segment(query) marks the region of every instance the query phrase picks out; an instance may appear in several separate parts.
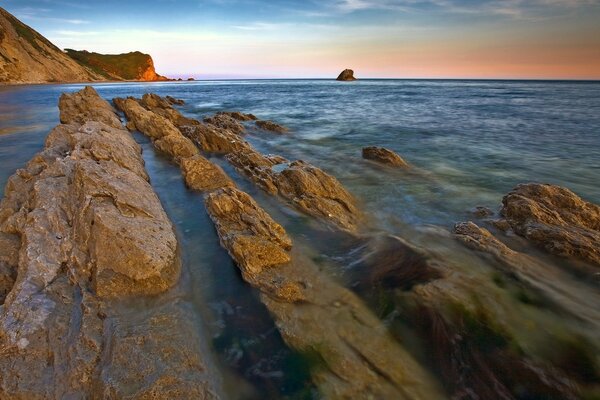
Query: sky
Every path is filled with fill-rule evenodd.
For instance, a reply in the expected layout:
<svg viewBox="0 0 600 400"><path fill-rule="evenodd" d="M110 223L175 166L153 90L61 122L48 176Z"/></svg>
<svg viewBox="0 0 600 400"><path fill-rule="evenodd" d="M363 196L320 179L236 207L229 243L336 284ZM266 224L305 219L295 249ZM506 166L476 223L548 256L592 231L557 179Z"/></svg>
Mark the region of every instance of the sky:
<svg viewBox="0 0 600 400"><path fill-rule="evenodd" d="M198 79L231 78L332 78L345 68L352 68L358 78L471 78L600 79L600 0L245 0L0 0L0 5L60 47L114 54L138 50L152 55L158 72L169 77L193 77Z"/></svg>

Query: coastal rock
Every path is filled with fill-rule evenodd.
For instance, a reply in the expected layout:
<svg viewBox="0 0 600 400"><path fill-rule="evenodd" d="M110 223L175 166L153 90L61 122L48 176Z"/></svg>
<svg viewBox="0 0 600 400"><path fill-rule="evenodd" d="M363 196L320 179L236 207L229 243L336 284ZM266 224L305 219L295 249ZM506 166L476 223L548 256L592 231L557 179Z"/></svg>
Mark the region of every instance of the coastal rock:
<svg viewBox="0 0 600 400"><path fill-rule="evenodd" d="M350 69L346 69L340 73L336 80L341 81L354 81L358 79L354 77L354 71Z"/></svg>
<svg viewBox="0 0 600 400"><path fill-rule="evenodd" d="M43 150L9 179L0 208L0 276L7 267L18 272L0 311L0 398L23 399L61 398L146 398L216 398L213 385L207 375L207 366L197 345L199 338L192 314L174 302L160 309L146 304L143 312L123 300L132 296L137 298L164 293L178 281L181 266L173 227L148 181L139 146L126 130L95 121L59 125L48 136ZM82 104L96 105L104 110L82 110L84 115L109 115L112 110L93 90L85 89L73 98L98 97L85 100ZM139 379L141 367L145 379Z"/></svg>
<svg viewBox="0 0 600 400"><path fill-rule="evenodd" d="M474 223L469 221L456 224L454 227L454 232L458 240L462 242L468 247L474 250L486 252L492 254L497 257L502 259L513 256L516 253L509 248L492 235L490 231L484 228L479 227Z"/></svg>
<svg viewBox="0 0 600 400"><path fill-rule="evenodd" d="M169 79L156 73L152 57L148 54L145 54L138 51L121 54L101 54L84 50L80 51L66 48L65 53L74 60L84 67L100 74L104 79L111 80L144 81L165 81Z"/></svg>
<svg viewBox="0 0 600 400"><path fill-rule="evenodd" d="M378 147L372 146L370 147L364 147L362 150L362 157L365 159L371 160L385 165L402 168L409 168L409 164L404 161L399 155L392 151L382 147Z"/></svg>
<svg viewBox="0 0 600 400"><path fill-rule="evenodd" d="M219 154L227 154L238 151L247 151L251 146L238 135L228 130L219 129L207 124L197 123L199 124L185 125L180 126L181 133L196 143L205 152Z"/></svg>
<svg viewBox="0 0 600 400"><path fill-rule="evenodd" d="M235 186L235 185L229 176L218 166L214 164L199 154L192 157L183 159L180 164L182 173L184 177L187 186L192 190L207 191L229 186Z"/></svg>
<svg viewBox="0 0 600 400"><path fill-rule="evenodd" d="M245 133L246 129L237 119L225 113L220 113L214 115L210 117L204 118L204 122L208 124L212 125L218 128L228 130L236 134L240 135Z"/></svg>
<svg viewBox="0 0 600 400"><path fill-rule="evenodd" d="M185 102L184 100L175 98L171 96L168 95L164 98L172 105L176 105L180 106L185 104Z"/></svg>
<svg viewBox="0 0 600 400"><path fill-rule="evenodd" d="M583 200L570 190L555 185L531 183L519 185L502 199L503 206L501 213L510 225L514 232L526 238L552 254L564 257L574 257L590 263L596 266L600 266L600 207L596 205Z"/></svg>
<svg viewBox="0 0 600 400"><path fill-rule="evenodd" d="M153 142L156 148L156 149L165 153L177 160L183 159L197 155L199 151L192 141L180 134L174 135L165 136Z"/></svg>
<svg viewBox="0 0 600 400"><path fill-rule="evenodd" d="M81 92L77 92L70 94L63 93L60 97L59 101L60 117L60 122L64 124L75 123L82 124L89 121L95 121L104 123L114 128L122 128L122 124L115 110L109 105L107 101L98 96L95 90L91 87L87 85Z"/></svg>
<svg viewBox="0 0 600 400"><path fill-rule="evenodd" d="M130 123L132 123L132 127L152 138L154 140L169 136L177 136L182 135L169 119L147 110L143 107L133 98L122 99L120 98L116 98L112 101L118 109L124 112Z"/></svg>
<svg viewBox="0 0 600 400"><path fill-rule="evenodd" d="M29 83L62 82L69 81L74 82L103 80L103 77L89 69L82 66L37 32L17 19L5 10L0 7L0 82L9 83Z"/></svg>
<svg viewBox="0 0 600 400"><path fill-rule="evenodd" d="M247 114L235 111L231 112L220 112L216 113L217 117L219 115L225 115L235 119L239 121L256 121L257 119L256 115L251 114Z"/></svg>
<svg viewBox="0 0 600 400"><path fill-rule="evenodd" d="M224 188L208 194L205 199L207 210L216 227L224 247L228 250L231 256L241 268L243 273L250 276L258 274L265 269L286 263L290 261L289 251L292 244L284 229L271 218L249 195L235 188Z"/></svg>
<svg viewBox="0 0 600 400"><path fill-rule="evenodd" d="M289 132L289 129L283 126L268 120L260 120L255 122L256 126L264 130L270 131L272 132L281 134Z"/></svg>

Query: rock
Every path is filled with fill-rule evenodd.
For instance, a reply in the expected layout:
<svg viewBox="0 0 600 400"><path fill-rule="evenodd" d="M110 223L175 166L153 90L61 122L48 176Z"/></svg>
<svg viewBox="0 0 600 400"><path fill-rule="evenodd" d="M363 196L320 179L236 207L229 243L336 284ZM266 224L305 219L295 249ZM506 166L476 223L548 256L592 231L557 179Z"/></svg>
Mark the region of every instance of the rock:
<svg viewBox="0 0 600 400"><path fill-rule="evenodd" d="M184 100L175 98L171 96L168 95L164 98L172 105L178 105L180 106L185 104L185 102Z"/></svg>
<svg viewBox="0 0 600 400"><path fill-rule="evenodd" d="M65 53L81 65L89 70L98 72L105 80L148 81L152 82L157 81L167 81L167 78L156 73L152 57L148 54L137 51L121 54L101 54L84 50L80 51L69 49L65 49Z"/></svg>
<svg viewBox="0 0 600 400"><path fill-rule="evenodd" d="M273 132L282 134L285 133L289 132L289 129L283 126L267 120L260 120L255 123L259 128Z"/></svg>
<svg viewBox="0 0 600 400"><path fill-rule="evenodd" d="M170 120L162 116L147 110L143 107L133 98L122 99L120 98L116 98L112 101L118 109L124 112L126 116L136 129L155 140L168 136L179 136L181 135L180 131L176 128Z"/></svg>
<svg viewBox="0 0 600 400"><path fill-rule="evenodd" d="M186 80L188 81L195 81L195 78L191 77Z"/></svg>
<svg viewBox="0 0 600 400"><path fill-rule="evenodd" d="M323 368L313 368L311 372L322 396L326 398L380 398L435 399L443 397L435 382L388 333L386 327L368 311L356 296L320 272L315 265L305 259L293 260L290 256L291 241L283 229L275 222L246 194L234 188L224 188L206 195L205 200L208 212L215 225L222 243L240 268L244 279L261 292L261 299L271 313L283 338L289 346L302 353L309 352L323 363Z"/></svg>
<svg viewBox="0 0 600 400"><path fill-rule="evenodd" d="M600 266L600 207L596 205L583 200L570 190L554 185L530 183L519 185L502 199L503 206L501 213L510 225L515 233L526 238L547 251L558 256L578 258L596 266Z"/></svg>
<svg viewBox="0 0 600 400"><path fill-rule="evenodd" d="M481 228L472 222L457 223L454 227L454 232L457 238L469 248L480 251L484 251L500 258L509 257L515 254L513 251L493 236L487 229Z"/></svg>
<svg viewBox="0 0 600 400"><path fill-rule="evenodd" d="M0 82L11 83L77 82L103 80L102 76L82 66L37 32L17 19L5 10L0 7L0 58Z"/></svg>
<svg viewBox="0 0 600 400"><path fill-rule="evenodd" d="M216 227L222 243L239 266L244 274L251 275L259 274L266 268L275 267L290 261L289 251L292 244L284 229L271 218L263 209L259 207L249 195L235 188L224 188L208 194L205 199L207 210Z"/></svg>
<svg viewBox="0 0 600 400"><path fill-rule="evenodd" d="M484 218L489 217L494 215L494 213L490 208L482 206L476 206L475 208L471 210L471 212L475 217L480 218Z"/></svg>
<svg viewBox="0 0 600 400"><path fill-rule="evenodd" d="M171 135L163 137L153 142L156 148L156 149L165 153L172 157L176 161L197 155L199 151L192 141L180 134L176 135Z"/></svg>
<svg viewBox="0 0 600 400"><path fill-rule="evenodd" d="M205 152L219 154L228 154L237 151L247 151L251 146L238 135L228 130L216 128L211 125L203 124L195 124L193 125L185 125L180 127L181 132L197 144Z"/></svg>
<svg viewBox="0 0 600 400"><path fill-rule="evenodd" d="M385 165L402 168L409 168L409 164L404 161L399 155L388 149L381 147L376 147L372 146L370 147L364 147L362 150L362 157L365 159L371 160Z"/></svg>
<svg viewBox="0 0 600 400"><path fill-rule="evenodd" d="M229 176L218 166L212 163L202 156L198 154L193 157L183 159L181 163L181 170L187 186L192 190L205 191L210 191L216 189L235 185Z"/></svg>
<svg viewBox="0 0 600 400"><path fill-rule="evenodd" d="M60 120L62 124L77 123L82 124L89 121L101 122L114 128L121 128L122 124L115 110L109 105L107 101L98 96L97 92L91 86L86 86L82 91L69 94L63 93L60 97L59 102L60 116Z"/></svg>
<svg viewBox="0 0 600 400"><path fill-rule="evenodd" d="M243 134L246 130L244 126L236 119L227 114L223 113L219 113L210 117L204 118L204 122L208 124L212 125L218 128L228 130L239 135Z"/></svg>
<svg viewBox="0 0 600 400"><path fill-rule="evenodd" d="M213 384L207 375L208 368L199 348L198 324L192 322L194 312L182 309L181 302L171 302L164 308L154 308L157 302L144 300L144 296L163 294L177 283L181 267L175 234L158 198L148 182L139 146L126 130L95 121L59 125L48 136L43 150L9 179L0 208L0 275L8 268L17 270L17 277L0 310L0 398L28 399L55 398L149 397L164 398L215 398ZM113 111L110 106L99 98L84 100L81 104L96 105L104 110L81 110L86 118L93 113L102 116ZM72 98L97 96L95 92L85 89ZM143 301L144 310L126 300L129 296ZM83 121L83 117L73 117L75 121ZM145 379L139 379L141 368Z"/></svg>
<svg viewBox="0 0 600 400"><path fill-rule="evenodd" d="M232 112L219 112L215 115L225 115L235 119L239 121L256 121L257 119L256 115L250 114L245 114L240 112L234 111Z"/></svg>
<svg viewBox="0 0 600 400"><path fill-rule="evenodd" d="M354 71L350 69L346 69L340 73L336 80L341 81L353 81L357 80L354 76Z"/></svg>

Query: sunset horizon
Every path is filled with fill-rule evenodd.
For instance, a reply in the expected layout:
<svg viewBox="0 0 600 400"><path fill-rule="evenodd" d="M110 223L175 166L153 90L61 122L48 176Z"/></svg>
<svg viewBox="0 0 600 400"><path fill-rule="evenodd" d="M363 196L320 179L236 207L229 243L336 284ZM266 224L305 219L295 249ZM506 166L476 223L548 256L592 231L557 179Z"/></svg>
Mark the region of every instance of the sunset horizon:
<svg viewBox="0 0 600 400"><path fill-rule="evenodd" d="M330 78L344 68L353 68L361 78L414 79L523 79L598 80L600 76L600 5L596 1L557 0L512 1L426 0L336 0L321 2L284 2L220 0L198 1L117 2L113 0L83 4L54 0L9 0L2 6L59 47L109 54L139 51L152 55L157 71L166 76L178 78L215 79Z"/></svg>

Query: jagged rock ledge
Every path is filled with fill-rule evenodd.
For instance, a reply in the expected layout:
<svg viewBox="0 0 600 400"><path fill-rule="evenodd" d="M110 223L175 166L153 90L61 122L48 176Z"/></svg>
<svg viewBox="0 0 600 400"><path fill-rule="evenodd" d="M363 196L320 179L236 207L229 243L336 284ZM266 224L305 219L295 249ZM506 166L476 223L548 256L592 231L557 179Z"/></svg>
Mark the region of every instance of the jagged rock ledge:
<svg viewBox="0 0 600 400"><path fill-rule="evenodd" d="M62 96L60 100L61 124L51 131L46 140L45 148L9 179L0 208L0 284L10 284L0 291L8 294L0 300L0 398L31 399L56 398L216 398L218 390L209 375L209 361L203 354L194 313L182 302L173 301L141 310L129 307L126 298L157 295L175 290L181 267L173 227L148 181L139 146L122 126L114 110L88 86L78 93Z"/></svg>
<svg viewBox="0 0 600 400"><path fill-rule="evenodd" d="M362 158L369 160L385 165L393 167L402 168L410 168L409 164L400 156L394 152L388 149L381 147L372 146L368 147L364 147L362 150Z"/></svg>

